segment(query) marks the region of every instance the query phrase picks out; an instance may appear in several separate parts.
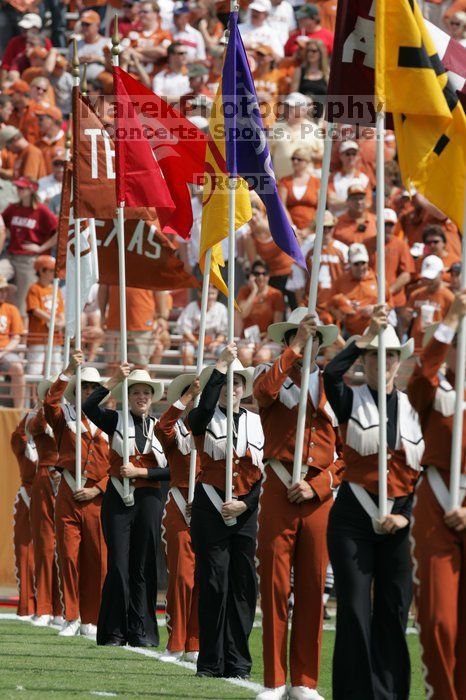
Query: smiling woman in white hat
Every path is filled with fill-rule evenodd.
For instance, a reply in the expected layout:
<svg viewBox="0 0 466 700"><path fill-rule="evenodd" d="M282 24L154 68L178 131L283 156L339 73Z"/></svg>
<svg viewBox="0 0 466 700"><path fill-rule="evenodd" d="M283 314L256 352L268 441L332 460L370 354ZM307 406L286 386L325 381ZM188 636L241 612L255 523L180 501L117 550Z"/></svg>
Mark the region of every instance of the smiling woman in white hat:
<svg viewBox="0 0 466 700"><path fill-rule="evenodd" d="M142 369L130 370L130 364L122 364L107 384L96 389L83 405L83 411L96 425L108 435L110 442L110 478L102 509L102 519L108 551L108 569L103 590L97 630L97 644L115 646L127 644L141 647L158 646L159 636L155 613L157 600L157 575L156 560L162 513L162 497L160 491L160 481L170 479L170 474L162 446L155 435L156 418L150 414L152 404L160 401L164 390L163 383L152 379L147 371ZM103 408L99 405L111 391L113 397L121 401L123 381L127 376L128 382L129 465L123 463L123 412ZM130 497L124 501L122 477L130 478Z"/></svg>
<svg viewBox="0 0 466 700"><path fill-rule="evenodd" d="M303 307L294 310L287 321L269 325L268 336L282 346L281 356L272 364L262 364L257 369L254 384L254 395L257 401L265 436L264 454L265 476L260 502L257 554L263 623L264 690L257 696L257 700L281 700L288 697L294 700L322 700L317 689L322 628L324 582L328 561L326 550L326 529L329 511L333 501L332 492L339 484L341 465L335 457L337 444L336 419L326 400L321 374L315 362L321 348L331 345L338 336L338 328L333 325L324 326ZM306 408L304 440L300 480L292 485L292 478L301 388L302 356L306 342L312 335L313 339L309 394ZM294 571L294 600L289 657L291 688L287 690L288 650L288 605L292 567Z"/></svg>
<svg viewBox="0 0 466 700"><path fill-rule="evenodd" d="M76 411L74 406L75 370L83 361L83 354L77 350L72 356L68 366L51 385L44 397L44 412L47 422L53 431L58 448L58 459L57 468L63 473L55 503L55 522L59 572L64 606L65 625L59 634L63 636L74 636L78 634L95 634L100 601L100 595L106 572L106 549L101 526L101 512L102 498L108 483L108 440L99 429L81 413L81 461L82 484L77 484L75 480L76 438ZM103 380L95 368L86 367L82 371L81 389L83 402ZM66 392L68 402L62 401ZM46 390L45 382L40 390Z"/></svg>
<svg viewBox="0 0 466 700"><path fill-rule="evenodd" d="M387 307L376 305L370 325L364 335L351 338L345 347L324 369L324 381L327 397L339 421L345 466L342 484L329 518L328 547L334 573L337 598L337 627L333 665L333 697L338 700L350 697L369 699L395 697L406 700L409 696L410 674L410 660L405 635L412 593L409 529L414 489L420 473L424 444L419 420L406 395L395 388L394 382L402 361L413 353L413 341L401 344L393 327L387 322ZM380 521L378 514L378 457L379 453L378 370L378 329L383 329L386 346L387 440L389 514ZM363 362L367 383L352 388L344 382L344 375L358 358Z"/></svg>
<svg viewBox="0 0 466 700"><path fill-rule="evenodd" d="M242 399L252 393L252 368L245 369L237 359L236 345L232 342L222 352L215 366L203 369L200 379L202 391L198 407L189 412L188 419L199 455L201 472L197 483L192 507L191 534L196 556L196 578L199 584L199 615L200 647L196 675L212 677L249 677L252 662L248 642L254 620L257 592L254 560L256 537L258 499L262 474L263 434L259 416L241 406ZM226 377L229 364L233 364L234 378L233 416L234 420L233 443L233 499L225 502L226 442ZM236 519L236 524L226 525L225 520Z"/></svg>

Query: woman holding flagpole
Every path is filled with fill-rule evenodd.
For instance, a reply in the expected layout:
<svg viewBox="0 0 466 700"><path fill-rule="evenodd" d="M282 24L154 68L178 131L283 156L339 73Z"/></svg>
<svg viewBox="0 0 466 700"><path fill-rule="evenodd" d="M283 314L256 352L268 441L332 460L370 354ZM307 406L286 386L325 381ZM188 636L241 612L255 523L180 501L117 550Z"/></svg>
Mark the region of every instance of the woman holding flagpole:
<svg viewBox="0 0 466 700"><path fill-rule="evenodd" d="M162 447L155 435L156 418L150 414L151 406L162 398L164 383L152 380L147 370L130 370L130 365L124 362L105 386L98 387L84 403L83 411L110 439L110 477L102 508L102 522L108 553L108 569L102 593L102 599L97 628L97 644L112 646L130 645L139 647L158 646L159 636L156 617L157 577L156 559L163 507L159 481L170 479L170 473ZM129 462L124 461L123 412L103 408L99 405L111 391L114 398L121 401L123 387L128 384L128 438ZM122 481L126 478L130 480L129 496L125 494Z"/></svg>
<svg viewBox="0 0 466 700"><path fill-rule="evenodd" d="M466 697L466 646L464 640L466 621L466 591L465 586L466 564L466 426L464 378L460 382L464 393L461 397L459 434L459 494L452 493L451 485L452 460L456 394L455 383L459 350L457 352L458 330L466 315L466 288L456 296L447 315L440 324L429 329L431 338L424 338L425 346L408 385L408 397L419 413L427 447L423 459L426 471L416 491L412 528L415 594L423 663L425 668L425 685L430 697L441 700L461 700ZM446 361L446 376L439 371Z"/></svg>
<svg viewBox="0 0 466 700"><path fill-rule="evenodd" d="M395 388L394 382L402 361L412 354L412 340L402 346L393 327L388 325L386 305L377 305L368 331L362 336L354 336L324 370L324 384L327 397L339 421L343 443L343 456L346 466L341 487L329 517L328 547L335 578L337 598L337 622L333 666L333 700L345 700L349 697L367 700L408 700L410 684L410 661L405 635L412 595L409 529L414 490L419 474L424 445L419 421L406 396ZM379 494L378 471L379 436L378 381L378 344L379 332L383 331L386 348L387 456L388 515L380 519L378 507ZM344 375L358 358L365 368L366 384L352 388L345 384Z"/></svg>
<svg viewBox="0 0 466 700"><path fill-rule="evenodd" d="M256 540L258 502L263 466L262 461L264 437L259 416L241 407L241 401L252 393L253 368L245 369L237 359L237 347L231 342L222 352L215 366L204 369L200 377L202 392L198 406L189 413L188 420L194 437L201 470L192 505L191 532L196 558L196 576L199 586L199 639L200 645L197 669L197 676L248 678L252 663L248 642L254 620L257 592L254 557ZM229 365L233 371L233 496L230 501L225 499L225 482L227 451L227 391L226 380Z"/></svg>

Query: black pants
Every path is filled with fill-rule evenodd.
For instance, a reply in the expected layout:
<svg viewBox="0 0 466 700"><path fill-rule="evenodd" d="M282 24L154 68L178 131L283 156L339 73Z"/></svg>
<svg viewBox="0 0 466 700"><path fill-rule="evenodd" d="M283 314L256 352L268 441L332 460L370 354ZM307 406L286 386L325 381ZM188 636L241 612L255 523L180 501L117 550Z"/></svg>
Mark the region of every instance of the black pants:
<svg viewBox="0 0 466 700"><path fill-rule="evenodd" d="M97 643L101 645L111 642L128 643L134 646L158 646L159 636L156 618L157 588L157 577L156 558L161 525L162 501L160 490L155 488L137 488L134 493L135 502L133 506L126 507L110 480L103 501L101 514L104 535L108 551L107 575L104 583L97 632Z"/></svg>
<svg viewBox="0 0 466 700"><path fill-rule="evenodd" d="M256 545L257 511L247 511L239 517L236 526L227 526L204 492L202 485L197 484L192 512L191 532L196 558L196 577L199 587L199 611L200 649L197 667L198 671L214 676L234 677L248 675L252 665L248 642L254 620L257 595L257 583L254 558Z"/></svg>
<svg viewBox="0 0 466 700"><path fill-rule="evenodd" d="M409 526L392 535L376 535L372 527L371 521L348 486L344 481L329 516L328 535L328 549L334 573L337 602L336 636L333 660L333 700L408 700L410 684L410 660L405 634L412 594L411 563L409 541ZM405 499L396 499L393 512L399 512L397 501Z"/></svg>

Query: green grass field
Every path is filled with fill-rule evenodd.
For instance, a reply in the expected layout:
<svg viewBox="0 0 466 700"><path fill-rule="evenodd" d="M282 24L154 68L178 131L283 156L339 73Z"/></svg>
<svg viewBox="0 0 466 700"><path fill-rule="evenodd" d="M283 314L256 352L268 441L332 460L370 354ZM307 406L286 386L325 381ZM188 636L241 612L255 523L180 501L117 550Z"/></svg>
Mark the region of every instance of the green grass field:
<svg viewBox="0 0 466 700"><path fill-rule="evenodd" d="M216 679L197 679L191 670L181 668L175 664L167 664L121 648L103 648L84 638L60 639L55 630L32 627L29 623L0 619L0 700L7 700L20 697L57 699L102 697L210 700L254 698L256 692ZM325 631L319 689L327 700L331 700L331 659L334 637L334 632ZM424 698L420 669L418 636L410 634L408 638L413 666L412 699ZM254 661L251 681L262 684L261 630L254 628L251 638L251 648ZM165 648L166 628L161 626L161 638L160 651Z"/></svg>

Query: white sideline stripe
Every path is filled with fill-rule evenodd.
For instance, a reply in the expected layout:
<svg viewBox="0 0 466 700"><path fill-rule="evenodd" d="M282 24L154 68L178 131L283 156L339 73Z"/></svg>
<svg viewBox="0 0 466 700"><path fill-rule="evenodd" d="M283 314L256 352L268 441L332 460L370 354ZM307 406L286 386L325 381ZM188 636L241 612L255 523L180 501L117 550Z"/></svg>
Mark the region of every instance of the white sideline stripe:
<svg viewBox="0 0 466 700"><path fill-rule="evenodd" d="M92 695L99 696L113 697L117 697L117 693L110 692L104 691L90 691L91 696Z"/></svg>
<svg viewBox="0 0 466 700"><path fill-rule="evenodd" d="M9 613L0 613L0 620L12 620L24 622L32 622L29 620L23 620L15 614ZM418 635L419 633L415 627L409 626L406 631L406 635ZM335 631L336 629L335 624L323 624L323 631ZM194 668L194 665L189 662L183 662L177 661L176 664L181 665L186 664L186 668ZM162 627L166 626L166 621L162 618L157 620L158 626ZM262 628L262 621L256 621L252 624L254 628ZM124 647L133 651L137 651L137 653L143 653L140 648ZM237 684L241 681L234 679L221 679ZM53 629L58 629L58 626L48 626ZM150 654L157 654L160 652L150 652ZM289 629L291 629L291 625L289 622ZM163 656L161 652L159 656ZM166 663L174 663L168 661Z"/></svg>
<svg viewBox="0 0 466 700"><path fill-rule="evenodd" d="M226 678L217 678L216 680L227 682L233 685L246 688L256 693L260 693L265 688L261 685L244 679ZM163 652L152 651L148 649L137 647L126 646L118 648L154 658L160 662ZM193 671L196 671L196 665L190 662L184 661L161 661L161 663L167 663ZM8 613L0 613L0 620L6 620L23 621L16 614ZM96 695L117 696L113 693L106 693L98 691L91 691L91 694ZM254 623L254 626L261 626L261 624ZM25 620L27 623L31 620ZM47 628L53 629L51 626Z"/></svg>

